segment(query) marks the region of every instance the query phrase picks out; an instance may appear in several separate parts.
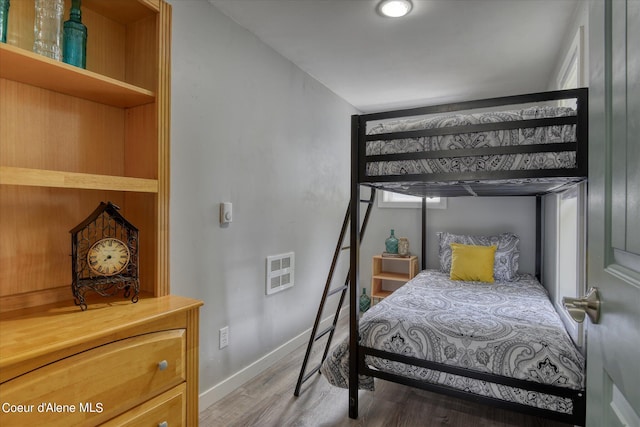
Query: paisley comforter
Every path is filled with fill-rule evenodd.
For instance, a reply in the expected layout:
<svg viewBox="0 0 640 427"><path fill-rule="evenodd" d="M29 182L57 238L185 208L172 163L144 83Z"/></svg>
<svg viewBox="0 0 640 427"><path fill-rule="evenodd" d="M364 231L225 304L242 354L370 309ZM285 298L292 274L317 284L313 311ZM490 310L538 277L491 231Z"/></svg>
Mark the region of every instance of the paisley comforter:
<svg viewBox="0 0 640 427"><path fill-rule="evenodd" d="M497 171L576 168L575 150L561 152L545 152L457 157L447 157L424 159L389 161L373 161L366 164L366 176ZM559 125L533 128L488 131L412 138L397 139L386 141L380 140L366 141L366 155L406 153L443 150L567 142L576 142L575 125ZM458 126L569 116L575 116L576 112L570 107L533 107L515 111L478 113L465 115L459 114L383 122L376 123L366 131L370 135Z"/></svg>
<svg viewBox="0 0 640 427"><path fill-rule="evenodd" d="M549 299L545 290L532 275L521 275L517 281L492 283L453 281L443 272L427 269L364 314L360 322L361 345L432 361L505 376L579 390L584 388L584 358L573 344ZM572 413L572 403L569 399L486 382L368 356L365 362L373 368L432 383L443 384L473 393L565 413ZM348 388L348 339L334 348L321 367L321 371L331 384ZM360 388L373 390L373 378L360 376Z"/></svg>

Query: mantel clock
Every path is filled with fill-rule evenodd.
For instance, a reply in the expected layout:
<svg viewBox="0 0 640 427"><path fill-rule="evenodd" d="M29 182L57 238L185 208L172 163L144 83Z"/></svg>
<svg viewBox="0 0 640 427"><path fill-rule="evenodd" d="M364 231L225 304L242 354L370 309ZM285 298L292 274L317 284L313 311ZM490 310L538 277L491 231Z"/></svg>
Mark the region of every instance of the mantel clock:
<svg viewBox="0 0 640 427"><path fill-rule="evenodd" d="M87 291L91 290L103 296L112 296L124 289L124 298L130 298L133 303L138 301L139 289L138 266L138 229L123 217L119 211L119 207L110 202L101 202L99 206L83 221L70 231L71 235L72 255L72 288L75 304L80 306L83 311L87 309L85 295Z"/></svg>

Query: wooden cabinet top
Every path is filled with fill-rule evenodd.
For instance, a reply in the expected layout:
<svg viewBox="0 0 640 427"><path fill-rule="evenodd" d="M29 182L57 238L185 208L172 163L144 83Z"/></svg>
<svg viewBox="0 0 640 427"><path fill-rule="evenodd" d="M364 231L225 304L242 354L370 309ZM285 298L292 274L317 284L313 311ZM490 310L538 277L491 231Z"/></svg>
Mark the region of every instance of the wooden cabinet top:
<svg viewBox="0 0 640 427"><path fill-rule="evenodd" d="M201 301L173 295L154 298L142 298L136 303L126 300L107 299L92 301L87 311L81 311L70 298L68 302L64 302L4 313L0 317L0 383L28 370L30 365L38 366L96 346L134 335L164 328L186 327L186 319L182 325L181 315L202 305Z"/></svg>

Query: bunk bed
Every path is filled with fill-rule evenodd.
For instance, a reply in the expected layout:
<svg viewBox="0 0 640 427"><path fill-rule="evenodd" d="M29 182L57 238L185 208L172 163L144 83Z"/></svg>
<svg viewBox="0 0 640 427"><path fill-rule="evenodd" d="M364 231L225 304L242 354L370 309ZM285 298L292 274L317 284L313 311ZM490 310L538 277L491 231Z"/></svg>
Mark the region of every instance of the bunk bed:
<svg viewBox="0 0 640 427"><path fill-rule="evenodd" d="M350 335L348 341L339 345L323 363L321 372L328 377L339 374L330 370L343 366L343 386L349 387L349 417L358 418L358 388L371 388L373 377L578 425L585 425L584 360L572 344L539 281L541 250L541 196L570 186L587 178L588 121L587 88L504 97L352 116L351 226L350 293ZM517 274L512 277L498 276L491 286L472 281L453 281L443 271L425 271L360 317L357 290L359 281L360 187L365 186L422 197L422 254L425 267L425 233L426 197L487 196L537 196L536 276ZM462 326L443 322L450 307L465 304L449 299L472 295L476 301L511 298L521 314L531 313L531 317L509 327L508 340L519 342L521 352L536 352L553 341L568 341L569 348L548 350L546 362L558 356L548 367L557 375L533 375L511 357L509 367L494 370L468 362L453 363L443 347L439 356L417 355L404 351L408 347L390 345L395 337L400 342L412 339L401 334L379 333L384 328L410 329L410 318L430 318L415 314L419 294L426 292L426 311L437 313L440 330L425 330L423 336L432 335L434 341L442 342L457 334L442 329L456 330L465 344L480 361L480 353L490 347L499 352L509 352L499 343L487 344L489 338L482 347L471 343L481 328L473 328L470 334L459 333ZM466 243L464 235L450 241L441 235L441 255L451 241ZM428 307L430 300L444 302L445 308ZM398 320L403 305L414 312ZM485 306L497 310L506 305L492 303ZM386 337L383 343L376 343L375 334ZM576 102L574 108L560 106L568 101ZM477 314L485 309L477 306L469 308ZM523 338L534 340L528 348L526 342L520 342ZM537 294L541 303L531 300ZM551 339L540 342L545 334ZM546 368L538 365L537 372Z"/></svg>

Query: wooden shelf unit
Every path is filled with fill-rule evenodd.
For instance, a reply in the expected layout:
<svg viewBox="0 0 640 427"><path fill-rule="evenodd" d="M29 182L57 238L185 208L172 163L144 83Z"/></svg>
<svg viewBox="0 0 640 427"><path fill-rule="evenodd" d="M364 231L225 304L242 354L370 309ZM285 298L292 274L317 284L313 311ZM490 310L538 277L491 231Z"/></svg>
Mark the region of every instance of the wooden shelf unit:
<svg viewBox="0 0 640 427"><path fill-rule="evenodd" d="M82 0L82 19L88 30L86 71L33 53L34 0L11 1L6 44L0 43L0 245L0 386L4 400L19 402L27 380L37 382L39 391L50 388L53 394L41 395L47 402L65 404L63 398L81 390L98 390L90 396L94 404L107 397L108 385L83 384L83 377L90 379L108 371L126 389L138 372L122 369L130 355L148 354L157 341L182 367L165 383L149 386L137 400L110 400L109 408L96 415L83 414L82 425L91 425L109 420L150 420L157 415L195 427L198 421L198 321L200 301L170 295L169 274L169 241L171 6L163 0ZM105 200L119 205L122 214L139 229L140 301L135 304L121 295L90 298L87 312L74 305L71 287L71 230ZM71 425L80 419L47 412L33 421L34 425ZM66 375L67 361L108 360L108 364ZM56 394L55 382L50 375L78 380ZM71 6L71 0L65 0L65 21ZM8 416L2 416L2 425L13 425ZM17 417L15 424L24 425L29 420ZM178 339L171 330L181 330ZM144 375L155 376L154 370Z"/></svg>
<svg viewBox="0 0 640 427"><path fill-rule="evenodd" d="M23 307L68 300L72 292L63 288L71 283L69 231L95 209L101 201L111 201L120 207L122 214L140 230L140 270L141 291L156 296L169 295L168 238L169 191L170 63L171 9L163 0L86 0L82 2L82 19L88 29L86 70L33 53L34 1L24 0L10 3L7 44L0 44L0 231L3 238L0 247L0 312L20 308L20 295L24 295ZM67 16L71 1L67 1L64 8Z"/></svg>
<svg viewBox="0 0 640 427"><path fill-rule="evenodd" d="M385 298L391 294L393 290L383 289L383 285L385 281L393 282L397 286L405 283L417 275L418 271L418 260L417 256L401 257L386 257L379 255L372 257L372 271L371 294L373 301L377 301ZM387 267L393 266L394 268L385 269L387 263Z"/></svg>

